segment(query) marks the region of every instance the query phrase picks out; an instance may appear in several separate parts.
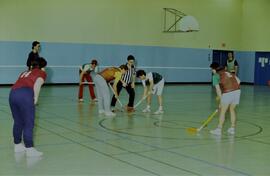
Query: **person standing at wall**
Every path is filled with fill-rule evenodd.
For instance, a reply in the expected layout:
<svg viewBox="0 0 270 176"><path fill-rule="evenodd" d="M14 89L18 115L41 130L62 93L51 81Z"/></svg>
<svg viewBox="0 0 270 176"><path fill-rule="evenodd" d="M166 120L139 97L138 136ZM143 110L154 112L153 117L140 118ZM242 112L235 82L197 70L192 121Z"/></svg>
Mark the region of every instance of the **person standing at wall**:
<svg viewBox="0 0 270 176"><path fill-rule="evenodd" d="M90 74L90 72L98 72L98 66L97 68L98 63L96 59L94 59L90 62L92 63L88 63L84 64L81 66L79 71L80 77L79 89L78 98L80 102L83 102L83 90L84 86L83 82L86 80L87 80L90 94L92 100L95 101L99 101L96 98L94 90L92 78Z"/></svg>
<svg viewBox="0 0 270 176"><path fill-rule="evenodd" d="M232 52L229 52L228 54L228 58L226 63L225 66L225 70L231 73L233 73L237 75L238 73L238 63L234 57Z"/></svg>
<svg viewBox="0 0 270 176"><path fill-rule="evenodd" d="M38 151L34 148L33 139L33 133L35 117L35 106L37 103L41 86L42 86L46 79L47 75L43 68L48 64L44 58L39 58L39 62L33 61L30 66L31 70L26 71L20 74L19 78L12 87L9 96L9 102L14 122L13 127L14 149L14 153L22 152L26 152L26 157L37 157L43 155L43 153ZM22 144L22 136L23 138L24 144Z"/></svg>
<svg viewBox="0 0 270 176"><path fill-rule="evenodd" d="M218 63L215 62L210 65L211 70L212 68L213 77L212 75L213 86L216 88L217 98L220 102L220 106L219 104L220 110L218 127L215 129L210 131L210 133L217 135L221 135L222 134L222 130L225 119L225 113L229 108L231 120L231 127L227 130L228 134L232 134L231 135L235 134L236 120L236 114L235 109L238 104L239 104L241 91L240 90L240 81L238 77L234 74L228 72L223 69L225 68L220 67Z"/></svg>
<svg viewBox="0 0 270 176"><path fill-rule="evenodd" d="M27 65L29 71L31 68L31 66L32 62L37 61L38 63L40 58L39 54L40 48L41 47L40 42L36 41L32 42L32 51L29 53L26 65Z"/></svg>
<svg viewBox="0 0 270 176"><path fill-rule="evenodd" d="M128 69L126 73L122 75L121 81L118 82L117 87L117 94L119 95L123 87L125 88L129 95L129 99L127 107L127 111L130 112L134 111L134 106L135 92L135 88L136 70L134 65L135 63L135 59L133 55L129 55L127 58L127 62L126 67L127 65ZM111 106L113 110L114 110L116 103L117 100L115 96L112 97Z"/></svg>

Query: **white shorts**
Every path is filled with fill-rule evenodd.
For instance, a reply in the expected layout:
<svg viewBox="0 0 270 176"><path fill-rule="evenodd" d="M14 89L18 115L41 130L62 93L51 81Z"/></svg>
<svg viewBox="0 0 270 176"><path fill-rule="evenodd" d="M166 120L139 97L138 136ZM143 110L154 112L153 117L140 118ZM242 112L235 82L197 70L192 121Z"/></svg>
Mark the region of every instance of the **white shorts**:
<svg viewBox="0 0 270 176"><path fill-rule="evenodd" d="M164 86L164 77L163 79L158 82L158 83L153 86L152 94L155 94L159 96L162 95L163 90Z"/></svg>
<svg viewBox="0 0 270 176"><path fill-rule="evenodd" d="M222 94L221 100L221 104L224 104L231 105L229 104L238 105L240 101L240 96L241 92L240 90L236 90L234 91Z"/></svg>

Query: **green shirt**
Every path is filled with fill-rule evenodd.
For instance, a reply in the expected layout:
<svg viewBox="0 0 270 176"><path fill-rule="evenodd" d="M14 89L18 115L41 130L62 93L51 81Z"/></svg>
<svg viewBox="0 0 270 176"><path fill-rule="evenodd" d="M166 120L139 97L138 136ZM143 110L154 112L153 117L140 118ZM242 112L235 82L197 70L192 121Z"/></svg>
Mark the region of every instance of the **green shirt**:
<svg viewBox="0 0 270 176"><path fill-rule="evenodd" d="M220 83L220 78L219 74L215 73L216 74L213 74L212 78L212 82L213 86L215 86Z"/></svg>
<svg viewBox="0 0 270 176"><path fill-rule="evenodd" d="M234 72L235 70L235 59L231 60L233 61L227 61L227 68L229 72Z"/></svg>

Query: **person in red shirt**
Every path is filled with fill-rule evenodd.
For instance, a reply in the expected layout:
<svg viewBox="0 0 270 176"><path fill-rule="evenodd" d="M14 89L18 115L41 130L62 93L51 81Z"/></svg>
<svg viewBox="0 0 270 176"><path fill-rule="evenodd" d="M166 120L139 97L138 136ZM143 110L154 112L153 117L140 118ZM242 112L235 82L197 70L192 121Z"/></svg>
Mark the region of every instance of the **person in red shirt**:
<svg viewBox="0 0 270 176"><path fill-rule="evenodd" d="M216 129L210 131L211 134L220 135L222 135L222 130L225 119L225 114L228 109L230 111L231 123L231 127L227 130L228 134L233 135L235 134L236 120L236 114L235 109L238 104L239 104L240 100L241 91L240 88L240 79L233 73L228 72L222 67L220 67L218 63L214 62L210 65L213 74L212 79L213 85L216 89L217 99L220 103L219 107L220 107L219 121L218 126Z"/></svg>
<svg viewBox="0 0 270 176"><path fill-rule="evenodd" d="M37 103L40 90L41 86L45 82L47 75L44 69L44 67L48 64L44 58L40 58L38 63L36 60L31 63L31 70L28 70L21 73L18 79L12 87L9 96L9 102L14 122L13 126L14 148L14 152L26 152L27 157L34 157L41 156L43 153L36 150L33 146L33 133L35 114L35 104ZM24 145L21 143L23 136Z"/></svg>

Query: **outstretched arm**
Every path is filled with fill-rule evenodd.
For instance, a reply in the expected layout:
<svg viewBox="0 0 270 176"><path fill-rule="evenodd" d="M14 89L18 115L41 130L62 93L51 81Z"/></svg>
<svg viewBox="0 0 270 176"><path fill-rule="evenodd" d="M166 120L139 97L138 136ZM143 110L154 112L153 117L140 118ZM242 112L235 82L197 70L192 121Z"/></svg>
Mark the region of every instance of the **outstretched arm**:
<svg viewBox="0 0 270 176"><path fill-rule="evenodd" d="M38 78L35 83L34 86L34 104L37 104L40 91L41 86L43 85L44 81L42 78Z"/></svg>

